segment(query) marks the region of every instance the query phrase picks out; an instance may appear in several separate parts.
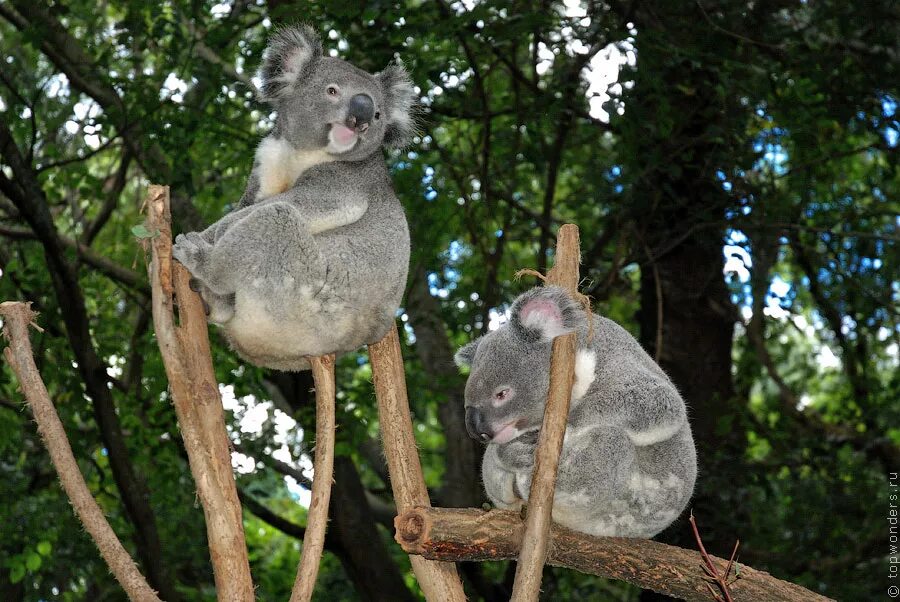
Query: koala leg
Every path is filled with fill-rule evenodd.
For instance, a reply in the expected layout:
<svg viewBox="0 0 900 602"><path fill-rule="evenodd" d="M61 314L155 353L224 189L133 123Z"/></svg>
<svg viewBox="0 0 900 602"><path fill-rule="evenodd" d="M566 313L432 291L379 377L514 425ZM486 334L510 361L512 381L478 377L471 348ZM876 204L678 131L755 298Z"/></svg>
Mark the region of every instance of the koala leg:
<svg viewBox="0 0 900 602"><path fill-rule="evenodd" d="M216 324L223 324L229 321L234 315L235 299L235 295L218 295L208 288L198 278L191 278L190 283L190 288L195 292L199 293L204 303L205 312L209 321Z"/></svg>
<svg viewBox="0 0 900 602"><path fill-rule="evenodd" d="M252 206L240 211L244 216L232 224L212 246L202 274L194 274L218 295L227 295L252 288L264 291L265 295L295 295L298 288L304 286L314 289L325 282L326 265L301 213L288 203L280 202Z"/></svg>
<svg viewBox="0 0 900 602"><path fill-rule="evenodd" d="M567 431L564 442L557 482L557 490L571 493L588 492L596 500L617 498L626 487L635 468L637 459L634 445L623 428L607 426L595 426L582 429L571 429Z"/></svg>

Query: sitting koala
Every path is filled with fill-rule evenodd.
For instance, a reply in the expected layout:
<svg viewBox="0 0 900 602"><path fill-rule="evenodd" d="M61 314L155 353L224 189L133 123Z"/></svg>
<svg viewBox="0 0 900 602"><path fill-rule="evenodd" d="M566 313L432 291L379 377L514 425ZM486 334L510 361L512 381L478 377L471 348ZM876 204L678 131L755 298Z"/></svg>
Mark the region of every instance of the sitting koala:
<svg viewBox="0 0 900 602"><path fill-rule="evenodd" d="M461 348L456 355L457 364L472 366L465 391L466 423L470 436L488 443L483 462L483 479L487 495L498 508L518 509L526 502L530 489L535 450L549 384L549 370L553 337L575 331L578 337L574 386L554 497L553 520L564 526L593 535L650 538L672 523L684 509L692 493L696 475L696 454L684 403L671 381L628 332L611 320L592 314L593 338L589 340L588 313L561 288L549 286L532 289L515 300L509 323Z"/></svg>
<svg viewBox="0 0 900 602"><path fill-rule="evenodd" d="M271 38L262 69L262 96L278 111L274 129L258 146L253 170L239 207L203 231L178 235L172 254L193 274L192 286L202 294L210 321L220 325L235 351L254 364L284 370L308 370L307 356L347 352L380 339L392 324L405 287L410 249L408 228L402 206L395 196L381 148L405 146L413 135L414 88L403 68L394 65L373 76L338 58L324 57L320 40L309 27L285 28Z"/></svg>

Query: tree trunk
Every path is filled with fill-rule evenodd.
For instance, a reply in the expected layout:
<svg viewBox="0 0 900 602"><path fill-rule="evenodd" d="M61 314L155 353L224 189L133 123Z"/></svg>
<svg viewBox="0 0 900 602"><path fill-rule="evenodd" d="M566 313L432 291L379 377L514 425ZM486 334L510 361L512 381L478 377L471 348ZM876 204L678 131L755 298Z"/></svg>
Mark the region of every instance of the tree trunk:
<svg viewBox="0 0 900 602"><path fill-rule="evenodd" d="M465 507L480 506L484 499L480 478L480 469L483 446L468 436L465 426L464 393L464 381L453 360L454 351L451 346L441 314L439 301L429 292L426 270L420 262L412 270L406 310L416 337L414 348L430 381L431 390L447 398L438 404L438 416L445 438L445 472L439 502L443 507Z"/></svg>
<svg viewBox="0 0 900 602"><path fill-rule="evenodd" d="M366 501L365 492L352 458L337 455L334 468L335 478L330 509L331 523L328 538L335 540L339 546L336 552L357 591L364 600L390 600L400 602L411 601L415 599L405 584L397 566L393 561L383 538L376 525L371 511Z"/></svg>
<svg viewBox="0 0 900 602"><path fill-rule="evenodd" d="M733 201L715 172L728 169L721 132L735 131L733 120L745 119L744 112L733 112L717 90L717 72L708 67L700 68L671 50L672 46L696 44L695 40L679 38L693 33L665 29L669 12L681 19L699 10L693 6L657 3L650 8L639 8L636 13L638 66L634 87L625 102L627 108L622 123L622 134L633 160L627 168L634 174L628 213L636 235L634 252L641 260L639 325L641 342L672 379L686 401L698 455L698 481L691 507L703 528L705 544L712 554L729 555L742 523L734 508L724 506L721 494L740 472L743 442L738 426L742 409L735 398L731 372L733 327L737 317L723 277L723 241L726 209ZM658 538L685 547L696 547L683 517Z"/></svg>

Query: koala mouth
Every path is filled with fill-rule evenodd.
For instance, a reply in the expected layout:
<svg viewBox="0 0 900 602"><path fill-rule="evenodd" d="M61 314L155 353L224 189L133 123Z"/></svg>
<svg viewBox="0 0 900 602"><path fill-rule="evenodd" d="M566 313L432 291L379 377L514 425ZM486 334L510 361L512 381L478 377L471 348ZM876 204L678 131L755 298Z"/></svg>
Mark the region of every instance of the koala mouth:
<svg viewBox="0 0 900 602"><path fill-rule="evenodd" d="M356 144L359 139L359 135L357 131L340 123L332 123L328 136L329 143L327 149L329 152L337 154L346 152L352 149Z"/></svg>
<svg viewBox="0 0 900 602"><path fill-rule="evenodd" d="M490 442L496 444L503 444L517 437L521 432L518 427L519 419L517 419L501 426L494 434Z"/></svg>

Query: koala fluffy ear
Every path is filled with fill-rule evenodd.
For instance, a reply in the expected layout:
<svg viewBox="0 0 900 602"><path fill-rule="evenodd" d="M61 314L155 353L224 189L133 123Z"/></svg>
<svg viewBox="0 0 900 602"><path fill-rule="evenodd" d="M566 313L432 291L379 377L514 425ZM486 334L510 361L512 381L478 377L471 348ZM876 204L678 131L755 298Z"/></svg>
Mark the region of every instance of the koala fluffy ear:
<svg viewBox="0 0 900 602"><path fill-rule="evenodd" d="M454 360L458 367L471 366L474 359L477 349L482 337L479 337L459 349L454 356Z"/></svg>
<svg viewBox="0 0 900 602"><path fill-rule="evenodd" d="M554 286L546 286L533 288L517 298L513 305L510 322L515 331L528 340L540 340L551 341L557 336L574 331L587 324L587 318L583 307L574 301L564 289Z"/></svg>
<svg viewBox="0 0 900 602"><path fill-rule="evenodd" d="M387 124L384 137L384 145L391 148L401 148L409 144L416 132L415 114L416 106L416 95L413 83L405 69L399 65L390 65L380 72L377 77L383 88L386 100L386 110Z"/></svg>
<svg viewBox="0 0 900 602"><path fill-rule="evenodd" d="M271 103L283 97L295 83L306 76L323 54L322 45L318 35L309 25L297 25L278 29L270 38L261 70L262 85L261 90L261 100Z"/></svg>

